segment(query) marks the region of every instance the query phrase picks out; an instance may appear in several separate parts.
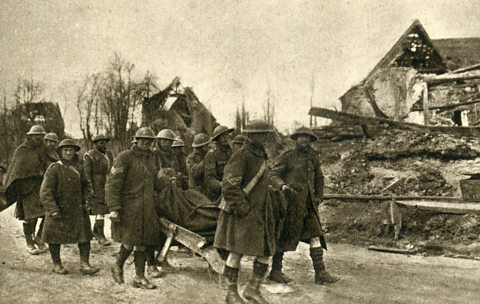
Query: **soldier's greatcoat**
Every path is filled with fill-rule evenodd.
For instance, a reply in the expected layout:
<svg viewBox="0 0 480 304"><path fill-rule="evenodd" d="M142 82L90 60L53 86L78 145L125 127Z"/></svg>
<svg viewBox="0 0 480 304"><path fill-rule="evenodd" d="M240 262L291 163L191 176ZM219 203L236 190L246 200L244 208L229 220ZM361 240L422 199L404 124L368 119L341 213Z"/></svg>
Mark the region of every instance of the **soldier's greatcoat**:
<svg viewBox="0 0 480 304"><path fill-rule="evenodd" d="M216 200L220 196L222 189L222 181L224 174L224 170L229 160L232 155L232 151L230 147L221 149L223 148L216 147L216 148L208 152L206 156L204 161L205 171L205 184L209 190L213 195L213 199Z"/></svg>
<svg viewBox="0 0 480 304"><path fill-rule="evenodd" d="M178 161L174 153L173 149L167 150L162 149L159 145L153 151L154 154L156 159L158 168L163 169L170 168L174 170L176 174L177 173L179 172L180 168Z"/></svg>
<svg viewBox="0 0 480 304"><path fill-rule="evenodd" d="M93 149L85 153L84 158L84 166L87 179L91 182L93 189L93 196L91 204L91 214L95 215L100 214L106 214L110 212L105 201L105 188L106 178L110 171L113 161L113 156L110 151L107 150L105 154L95 149Z"/></svg>
<svg viewBox="0 0 480 304"><path fill-rule="evenodd" d="M5 191L8 205L17 203L15 211L16 217L22 220L27 220L42 217L44 216L44 210L40 202L39 195L40 188L44 174L49 164L49 160L45 145L34 146L32 141L27 140L18 147L15 152L11 163L6 174Z"/></svg>
<svg viewBox="0 0 480 304"><path fill-rule="evenodd" d="M159 238L160 232L158 218L154 202L154 189L157 183L157 165L156 160L153 154L150 150L146 151L141 150L136 145L130 149L119 154L115 160L110 173L107 178L106 187L106 201L110 211L118 211L120 223L112 223L113 239L118 242L129 245L137 245L142 246L159 244Z"/></svg>
<svg viewBox="0 0 480 304"><path fill-rule="evenodd" d="M241 148L235 152L226 166L222 183L222 195L225 201L225 205L219 216L214 244L216 248L245 255L256 256L271 256L275 251L275 222L268 190L270 182L266 171L248 195L242 191L258 172L263 163L268 159L264 148L256 146L249 141Z"/></svg>
<svg viewBox="0 0 480 304"><path fill-rule="evenodd" d="M194 190L202 193L206 196L211 200L213 200L214 196L205 185L205 167L204 162L205 154L199 150L195 150L188 156L186 160L188 175L188 187L190 190Z"/></svg>
<svg viewBox="0 0 480 304"><path fill-rule="evenodd" d="M85 175L82 167L78 161L74 161L70 166L61 161L59 161L50 165L46 172L41 187L40 194L41 202L45 209L45 219L42 237L43 242L55 244L82 243L92 240L92 234L90 226L90 221L88 213L85 209L86 203L91 197L91 185ZM53 213L58 213L60 217L51 217Z"/></svg>
<svg viewBox="0 0 480 304"><path fill-rule="evenodd" d="M276 160L270 173L272 184L279 189L285 184L293 188L296 192L287 198L288 200L284 227L280 237L279 246L279 251L295 251L300 240L307 242L314 237L322 237L323 234L318 213L318 202L323 198L324 177L321 168L318 153L310 146L307 150L303 150L296 148L285 152Z"/></svg>

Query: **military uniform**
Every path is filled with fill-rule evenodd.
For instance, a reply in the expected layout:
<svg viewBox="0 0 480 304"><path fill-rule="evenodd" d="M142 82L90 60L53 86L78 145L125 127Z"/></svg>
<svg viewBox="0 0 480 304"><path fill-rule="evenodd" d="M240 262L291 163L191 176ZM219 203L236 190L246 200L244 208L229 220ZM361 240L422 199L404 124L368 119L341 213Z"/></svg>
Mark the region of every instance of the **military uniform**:
<svg viewBox="0 0 480 304"><path fill-rule="evenodd" d="M215 238L214 246L228 251L251 256L271 256L275 251L275 233L273 209L268 199L268 188L270 180L266 171L262 176L250 193L245 197L243 189L253 178L267 159L265 149L254 146L251 142L246 142L232 157L225 169L225 173L222 183L222 196L227 204L220 213Z"/></svg>
<svg viewBox="0 0 480 304"><path fill-rule="evenodd" d="M222 180L224 176L224 170L232 154L232 151L230 147L222 149L217 147L210 151L209 151L205 157L204 163L205 169L205 184L208 189L212 194L212 200L216 201L219 197L221 193L222 189Z"/></svg>
<svg viewBox="0 0 480 304"><path fill-rule="evenodd" d="M69 271L63 268L60 257L60 244L66 244L77 243L79 248L81 263L80 271L84 274L95 274L99 269L89 264L90 246L90 241L92 237L89 214L86 208L92 196L92 187L89 180L87 179L82 165L76 152L70 152L72 156L70 159L62 159L62 149L72 147L78 152L81 148L71 139L64 139L57 148L60 158L58 162L51 164L47 170L41 186L40 197L45 210L45 222L41 240L49 244L49 249L54 266L53 272L60 274L65 274Z"/></svg>
<svg viewBox="0 0 480 304"><path fill-rule="evenodd" d="M186 160L188 175L188 187L190 190L194 190L202 193L206 196L211 200L214 198L212 193L208 189L205 185L205 172L204 159L206 154L199 150L195 150L188 156Z"/></svg>
<svg viewBox="0 0 480 304"><path fill-rule="evenodd" d="M44 144L43 139L39 140L38 136L46 134L42 126L36 125L31 128L27 135L32 135L37 139L29 138L16 149L11 163L5 177L5 192L8 206L16 202L15 214L18 219L23 220L23 228L29 254L36 254L47 249L45 245L40 241L43 224L42 220L35 238L35 231L38 218L44 218L44 210L40 202L39 193L44 174L51 161L46 148ZM34 246L37 245L38 249Z"/></svg>
<svg viewBox="0 0 480 304"><path fill-rule="evenodd" d="M311 143L317 139L316 135L308 128L303 127L296 130L290 137L296 141L296 148L283 153L275 162L270 173L271 180L274 187L282 190L286 201L284 225L278 240L277 250L272 260L272 269L269 276L272 281L287 283L291 280L282 274L282 264L284 252L296 250L298 243L302 241L310 243L310 254L315 272L315 284L335 283L339 279L332 276L325 270L322 247L326 250L326 245L321 226L318 210L318 206L323 197L324 179L320 164L318 153L311 147Z"/></svg>
<svg viewBox="0 0 480 304"><path fill-rule="evenodd" d="M91 214L93 215L109 213L109 209L105 201L105 185L107 176L113 163L113 154L109 151L102 153L96 149L92 149L84 154L84 165L87 179L90 181L93 187L93 196L91 208Z"/></svg>
<svg viewBox="0 0 480 304"><path fill-rule="evenodd" d="M120 219L119 223L112 223L113 234L114 240L123 244L144 246L149 245L155 245L159 244L159 224L153 197L157 179L156 161L151 151L142 151L136 145L131 149L120 153L115 160L110 173L107 178L106 185L106 201L110 211L118 211L120 215Z"/></svg>
<svg viewBox="0 0 480 304"><path fill-rule="evenodd" d="M238 274L241 260L244 255L255 256L252 274L243 292L243 299L257 303L269 303L260 292L260 285L268 268L269 257L275 253L276 247L275 219L270 189L270 180L268 175L267 154L262 144L270 137L269 133L274 132L272 126L263 121L252 121L245 127L244 132L249 133L249 139L233 154L225 168L221 185L222 193L222 198L219 206L221 210L219 216L213 245L222 253L224 251L228 252L224 269L227 285L226 303L244 303L238 292ZM226 126L222 131L227 132ZM223 144L226 138L222 138Z"/></svg>
<svg viewBox="0 0 480 304"><path fill-rule="evenodd" d="M86 210L86 203L91 199L91 185L86 177L82 167L78 161L72 165L66 165L61 160L50 165L46 172L41 188L40 195L42 203L45 209L46 217L43 231L42 240L47 243L60 244L82 243L89 242L92 238L92 232L90 228L90 221L88 213ZM52 218L52 213L59 213L59 217Z"/></svg>
<svg viewBox="0 0 480 304"><path fill-rule="evenodd" d="M157 161L151 150L144 146L145 142L141 139L154 140L154 133L149 127L143 127L138 130L135 136L138 141L132 148L119 154L115 160L110 173L107 178L106 187L106 201L110 211L110 217L112 224L113 240L123 243L117 255L116 262L111 269L114 280L119 284L123 283L123 266L133 249L136 275L132 283L134 287L152 289L157 287L145 278L145 262L147 261L148 267L153 269L159 274L154 264L154 248L160 244L160 227L154 197L154 190L158 190ZM154 277L158 277L156 273Z"/></svg>
<svg viewBox="0 0 480 304"><path fill-rule="evenodd" d="M279 189L285 184L290 185L296 192L288 203L284 228L278 246L280 251L295 251L300 240L309 242L312 237L322 237L323 234L317 209L318 203L323 197L324 178L317 152L310 147L306 152L295 148L284 153L277 159L270 173L272 184Z"/></svg>

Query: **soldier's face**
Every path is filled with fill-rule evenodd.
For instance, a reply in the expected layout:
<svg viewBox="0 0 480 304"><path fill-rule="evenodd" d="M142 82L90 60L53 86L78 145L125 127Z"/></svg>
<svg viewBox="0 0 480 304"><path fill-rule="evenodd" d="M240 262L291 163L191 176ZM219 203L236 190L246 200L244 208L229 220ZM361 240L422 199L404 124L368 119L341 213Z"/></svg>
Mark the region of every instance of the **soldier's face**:
<svg viewBox="0 0 480 304"><path fill-rule="evenodd" d="M95 146L97 150L103 153L107 152L106 151L106 149L107 141L105 140L99 140L95 142Z"/></svg>
<svg viewBox="0 0 480 304"><path fill-rule="evenodd" d="M76 149L72 147L65 147L61 149L61 153L62 159L69 161L72 160L76 152Z"/></svg>
<svg viewBox="0 0 480 304"><path fill-rule="evenodd" d="M217 138L217 142L219 146L224 147L228 146L229 144L229 134L223 134L221 135Z"/></svg>
<svg viewBox="0 0 480 304"><path fill-rule="evenodd" d="M296 140L297 146L300 148L306 148L310 146L310 137L307 135L299 135Z"/></svg>
<svg viewBox="0 0 480 304"><path fill-rule="evenodd" d="M153 139L142 138L138 138L137 141L137 147L141 149L142 150L149 150L151 148L153 141Z"/></svg>
<svg viewBox="0 0 480 304"><path fill-rule="evenodd" d="M165 139L160 139L160 147L165 150L166 150L170 149L173 143L173 141Z"/></svg>
<svg viewBox="0 0 480 304"><path fill-rule="evenodd" d="M43 142L43 135L39 134L34 134L36 135L30 135L30 139L35 146L38 146L42 144Z"/></svg>
<svg viewBox="0 0 480 304"><path fill-rule="evenodd" d="M48 148L52 149L56 148L57 144L57 142L56 141L48 140L43 141L45 142L45 146Z"/></svg>

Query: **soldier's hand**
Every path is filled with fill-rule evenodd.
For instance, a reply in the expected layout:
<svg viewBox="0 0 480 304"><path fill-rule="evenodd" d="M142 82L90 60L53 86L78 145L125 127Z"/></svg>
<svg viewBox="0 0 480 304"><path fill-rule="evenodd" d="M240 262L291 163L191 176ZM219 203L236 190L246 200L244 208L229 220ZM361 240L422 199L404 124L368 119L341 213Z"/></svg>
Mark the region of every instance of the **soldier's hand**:
<svg viewBox="0 0 480 304"><path fill-rule="evenodd" d="M321 198L315 198L314 201L316 206L319 207L320 205L323 201L323 199Z"/></svg>
<svg viewBox="0 0 480 304"><path fill-rule="evenodd" d="M286 184L284 184L281 188L281 189L285 194L289 193L293 193L294 191L293 189Z"/></svg>
<svg viewBox="0 0 480 304"><path fill-rule="evenodd" d="M119 215L118 211L111 211L109 215L110 220L115 223L121 222L120 221Z"/></svg>

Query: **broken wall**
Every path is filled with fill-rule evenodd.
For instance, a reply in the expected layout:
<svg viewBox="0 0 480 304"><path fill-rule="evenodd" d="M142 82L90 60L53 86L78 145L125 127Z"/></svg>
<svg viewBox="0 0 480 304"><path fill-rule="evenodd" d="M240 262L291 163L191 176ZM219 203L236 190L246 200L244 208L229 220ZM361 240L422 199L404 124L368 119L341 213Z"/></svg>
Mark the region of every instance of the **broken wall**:
<svg viewBox="0 0 480 304"><path fill-rule="evenodd" d="M409 114L413 105L421 99L423 92L422 84L419 79L417 71L410 68L402 68L387 68L381 69L362 83L352 88L340 98L342 105L342 111L359 115L388 118L403 121Z"/></svg>

